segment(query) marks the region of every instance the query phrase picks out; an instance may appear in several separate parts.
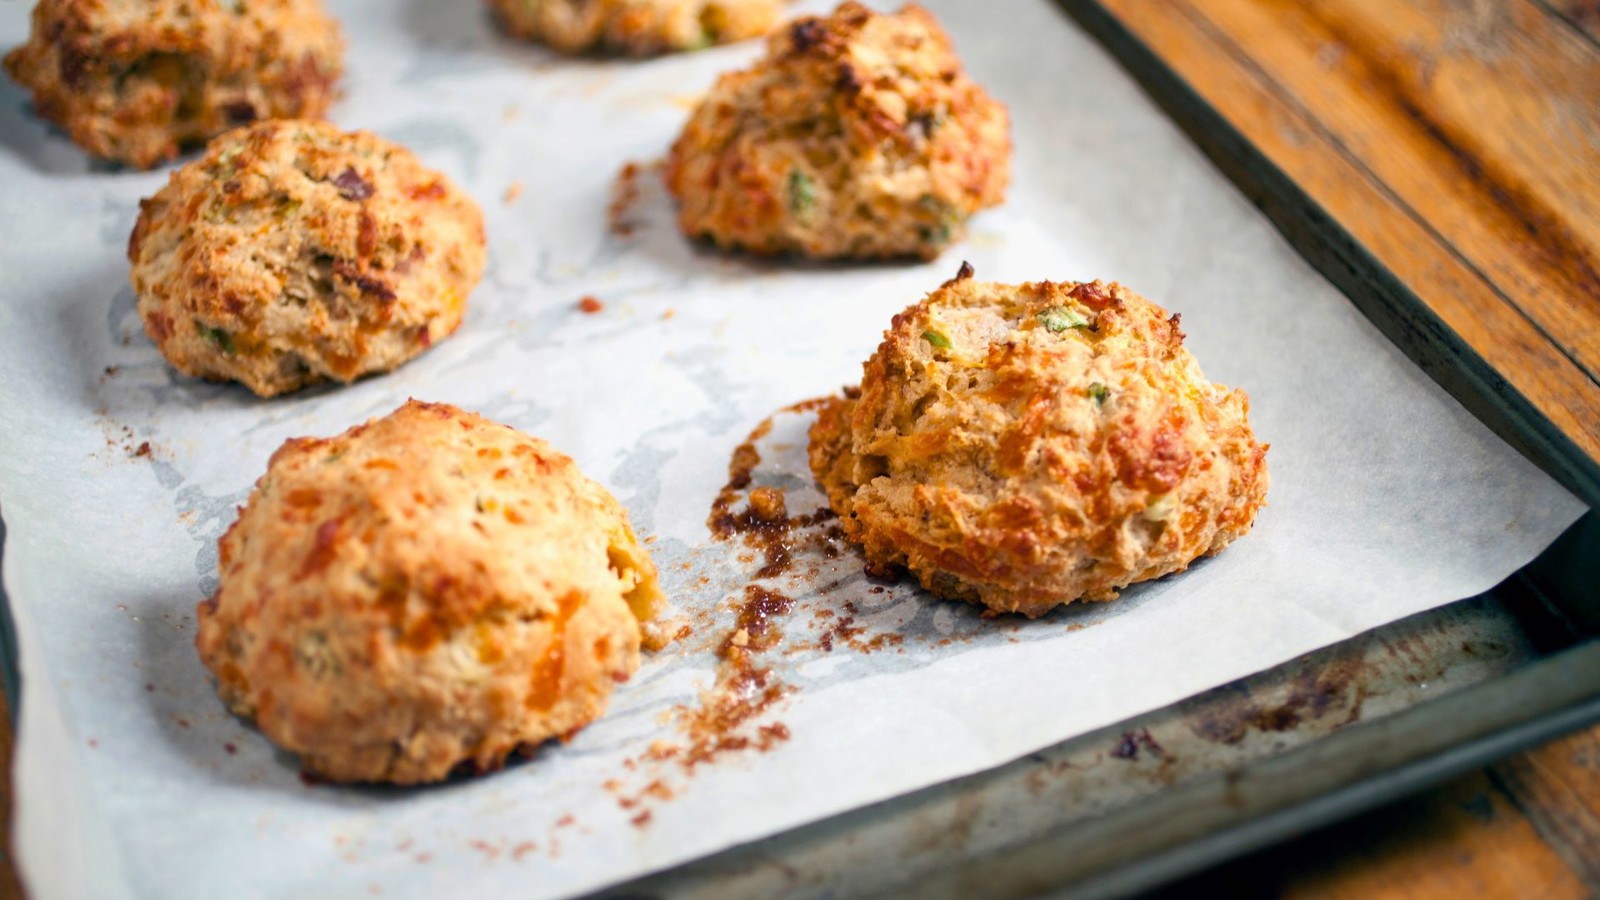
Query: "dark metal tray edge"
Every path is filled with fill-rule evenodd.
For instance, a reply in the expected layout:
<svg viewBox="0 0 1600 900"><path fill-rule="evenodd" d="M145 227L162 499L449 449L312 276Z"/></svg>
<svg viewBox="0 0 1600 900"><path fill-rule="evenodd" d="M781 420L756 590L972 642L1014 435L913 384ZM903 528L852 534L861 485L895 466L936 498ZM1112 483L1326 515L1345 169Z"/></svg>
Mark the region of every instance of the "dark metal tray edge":
<svg viewBox="0 0 1600 900"><path fill-rule="evenodd" d="M1227 178L1261 210L1297 252L1352 301L1359 310L1428 375L1496 433L1592 508L1600 508L1600 467L1461 338L1432 309L1360 243L1097 0L1055 0L1068 14L1109 52Z"/></svg>

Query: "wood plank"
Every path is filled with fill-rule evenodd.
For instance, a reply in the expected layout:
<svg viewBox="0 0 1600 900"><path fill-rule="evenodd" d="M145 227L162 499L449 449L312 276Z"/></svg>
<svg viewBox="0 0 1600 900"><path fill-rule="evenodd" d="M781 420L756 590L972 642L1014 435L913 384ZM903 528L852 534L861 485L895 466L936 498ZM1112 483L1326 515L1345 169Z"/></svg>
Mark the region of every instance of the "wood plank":
<svg viewBox="0 0 1600 900"><path fill-rule="evenodd" d="M1257 43L1273 43L1282 37L1279 26L1267 16L1239 16L1255 31L1245 29L1249 47L1206 15L1214 3L1229 4L1235 0L1105 0L1100 5L1112 13L1132 35L1157 52L1166 65L1384 265L1538 411L1592 459L1600 459L1600 389L1569 351L1541 328L1541 321L1523 312L1504 289L1445 238L1445 227L1411 206L1352 145L1400 155L1409 145L1402 140L1345 143L1344 136L1319 119L1297 94L1280 85L1255 57ZM1555 324L1582 334L1600 330L1600 301L1557 312L1578 320ZM1477 209L1467 219L1490 215Z"/></svg>
<svg viewBox="0 0 1600 900"><path fill-rule="evenodd" d="M1177 85L1209 105L1208 115L1250 143L1242 150L1225 135L1195 133L1205 115L1179 115L1189 99L1158 96L1203 147L1266 210L1302 251L1318 207L1349 235L1592 459L1600 459L1600 57L1600 0L1097 0L1168 74L1141 75L1152 88ZM1185 880L1159 896L1234 894L1327 897L1600 897L1600 729L1593 729L1499 763L1432 791ZM1240 174L1259 151L1315 208L1285 217L1288 201ZM1335 248L1312 260L1346 290L1361 280L1337 271L1352 251Z"/></svg>
<svg viewBox="0 0 1600 900"><path fill-rule="evenodd" d="M1170 885L1153 896L1160 898L1207 896L1278 896L1303 900L1365 900L1369 898L1541 898L1571 900L1593 896L1591 889L1544 840L1536 828L1481 769L1424 794L1362 815Z"/></svg>
<svg viewBox="0 0 1600 900"><path fill-rule="evenodd" d="M1594 378L1600 369L1600 194L1593 174L1600 170L1600 53L1527 2L1467 3L1448 0L1331 0L1309 3L1288 0L1185 0L1187 6L1228 34L1273 81L1294 98L1409 209L1434 226L1441 237Z"/></svg>
<svg viewBox="0 0 1600 900"><path fill-rule="evenodd" d="M1540 5L1548 9L1573 28L1595 42L1596 46L1600 48L1600 0L1534 0Z"/></svg>
<svg viewBox="0 0 1600 900"><path fill-rule="evenodd" d="M12 831L13 719L5 691L0 691L0 771L5 777L0 779L0 900L20 900L24 896L12 854Z"/></svg>
<svg viewBox="0 0 1600 900"><path fill-rule="evenodd" d="M1549 846L1582 878L1592 893L1600 897L1600 729L1588 729L1491 766L1488 773L1498 787L1509 796Z"/></svg>

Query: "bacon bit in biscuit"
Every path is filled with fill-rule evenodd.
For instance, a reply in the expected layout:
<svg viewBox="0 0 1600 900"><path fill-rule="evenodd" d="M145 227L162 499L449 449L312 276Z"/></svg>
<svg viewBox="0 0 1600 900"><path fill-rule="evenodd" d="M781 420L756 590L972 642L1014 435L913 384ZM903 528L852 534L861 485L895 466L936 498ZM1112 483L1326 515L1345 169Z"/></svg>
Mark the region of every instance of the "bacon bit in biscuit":
<svg viewBox="0 0 1600 900"><path fill-rule="evenodd" d="M446 194L446 188L438 181L431 181L425 184L412 187L408 192L409 196L415 200L435 200L443 198Z"/></svg>
<svg viewBox="0 0 1600 900"><path fill-rule="evenodd" d="M398 298L391 286L381 278L362 272L346 260L336 260L333 265L334 274L343 280L356 286L364 294L372 296L384 303L392 303Z"/></svg>
<svg viewBox="0 0 1600 900"><path fill-rule="evenodd" d="M844 62L840 65L835 87L842 93L849 94L855 94L860 92L863 86L858 73L849 62Z"/></svg>
<svg viewBox="0 0 1600 900"><path fill-rule="evenodd" d="M821 43L827 36L828 32L822 21L816 18L808 18L794 22L790 29L790 38L795 50L799 52L805 52Z"/></svg>
<svg viewBox="0 0 1600 900"><path fill-rule="evenodd" d="M521 180L517 180L510 183L504 193L503 202L507 205L514 203L520 196L524 188L524 184Z"/></svg>
<svg viewBox="0 0 1600 900"><path fill-rule="evenodd" d="M603 302L591 295L582 297L578 304L578 308L583 312L587 314L593 314L601 312L604 308Z"/></svg>
<svg viewBox="0 0 1600 900"><path fill-rule="evenodd" d="M346 199L359 202L371 197L374 192L373 186L351 167L347 167L333 181L342 196Z"/></svg>
<svg viewBox="0 0 1600 900"><path fill-rule="evenodd" d="M1096 310L1100 310L1115 304L1115 299L1103 283L1096 281L1079 284L1070 290L1068 294L1069 298Z"/></svg>

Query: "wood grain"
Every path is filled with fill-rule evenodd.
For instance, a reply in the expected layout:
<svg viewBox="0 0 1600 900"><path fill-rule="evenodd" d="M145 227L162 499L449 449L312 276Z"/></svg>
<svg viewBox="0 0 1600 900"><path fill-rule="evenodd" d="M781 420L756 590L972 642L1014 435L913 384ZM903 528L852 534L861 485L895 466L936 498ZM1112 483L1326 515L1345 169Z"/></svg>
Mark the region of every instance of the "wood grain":
<svg viewBox="0 0 1600 900"><path fill-rule="evenodd" d="M1487 4L1438 0L1321 0L1103 0L1102 6L1408 289L1539 414L1592 460L1600 459L1600 189L1600 65L1600 47L1551 11L1525 0Z"/></svg>
<svg viewBox="0 0 1600 900"><path fill-rule="evenodd" d="M1538 411L1594 460L1600 453L1600 0L1098 0L1111 13L1413 293ZM1583 897L1600 895L1600 729L1592 729L1503 761L1431 791L1204 873L1160 892L1175 897L1217 893L1321 898L1412 897ZM10 783L0 785L0 900L22 896L10 858ZM0 766L10 771L11 718L0 693Z"/></svg>
<svg viewBox="0 0 1600 900"><path fill-rule="evenodd" d="M8 776L0 779L0 900L21 900L23 893L12 855L12 787L11 780L13 752L13 717L5 692L0 690L0 771Z"/></svg>
<svg viewBox="0 0 1600 900"><path fill-rule="evenodd" d="M1103 0L1086 4L1107 12L1162 66L1350 236L1592 461L1600 458L1600 0ZM1310 897L1600 897L1600 732L1598 727L1511 758L1436 789L1201 874L1160 891L1159 896L1232 895ZM1214 160L1227 147L1215 135L1195 135Z"/></svg>
<svg viewBox="0 0 1600 900"><path fill-rule="evenodd" d="M1536 0L1540 4L1573 28L1586 36L1600 46L1600 0Z"/></svg>

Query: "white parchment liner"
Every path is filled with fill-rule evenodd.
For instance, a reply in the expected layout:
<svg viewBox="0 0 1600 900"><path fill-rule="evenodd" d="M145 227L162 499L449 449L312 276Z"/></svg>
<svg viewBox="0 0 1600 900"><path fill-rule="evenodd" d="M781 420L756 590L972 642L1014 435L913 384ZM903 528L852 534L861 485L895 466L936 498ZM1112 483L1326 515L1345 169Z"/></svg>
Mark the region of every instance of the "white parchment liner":
<svg viewBox="0 0 1600 900"><path fill-rule="evenodd" d="M714 74L753 58L755 43L645 62L568 60L501 38L468 0L330 0L350 35L349 83L333 119L406 143L477 196L490 218L490 269L460 333L393 375L272 401L174 376L139 330L122 255L137 203L167 178L92 165L57 132L36 121L13 84L0 94L0 498L9 531L3 573L19 632L24 683L17 765L17 844L35 897L153 897L561 895L591 889L1010 759L1489 586L1531 558L1582 511L1579 504L1465 413L1314 273L1088 38L1047 1L933 2L975 75L1014 110L1017 174L1007 207L979 216L969 239L932 265L807 268L723 258L690 249L672 227L670 203L651 182L637 210L643 226L629 239L607 234L604 210L622 164L659 158ZM749 571L703 524L734 444L773 409L853 383L891 315L952 274L964 258L987 280L1115 278L1182 315L1189 344L1212 379L1249 390L1257 433L1271 444L1272 495L1255 533L1185 574L1130 591L1122 601L1029 622L980 623L968 609L929 601L907 586L873 594L848 556L817 577L846 583L822 597L791 589L811 609L856 602L871 633L901 633L901 646L865 656L846 647L774 657L796 694L773 714L793 735L773 753L734 755L687 778L670 766L628 772L621 762L676 734L662 713L711 682L712 657L679 647L654 657L616 697L611 715L567 744L493 777L408 793L304 786L291 759L224 712L192 650L194 605L215 583L215 542L274 448L290 435L328 435L415 397L458 404L547 438L618 495L647 536L679 610L709 610L747 580ZM807 498L802 417L783 418L768 443L762 477ZM641 829L616 799L658 776L675 792ZM23 40L27 3L0 6L0 46ZM596 316L575 311L585 293L607 304Z"/></svg>

